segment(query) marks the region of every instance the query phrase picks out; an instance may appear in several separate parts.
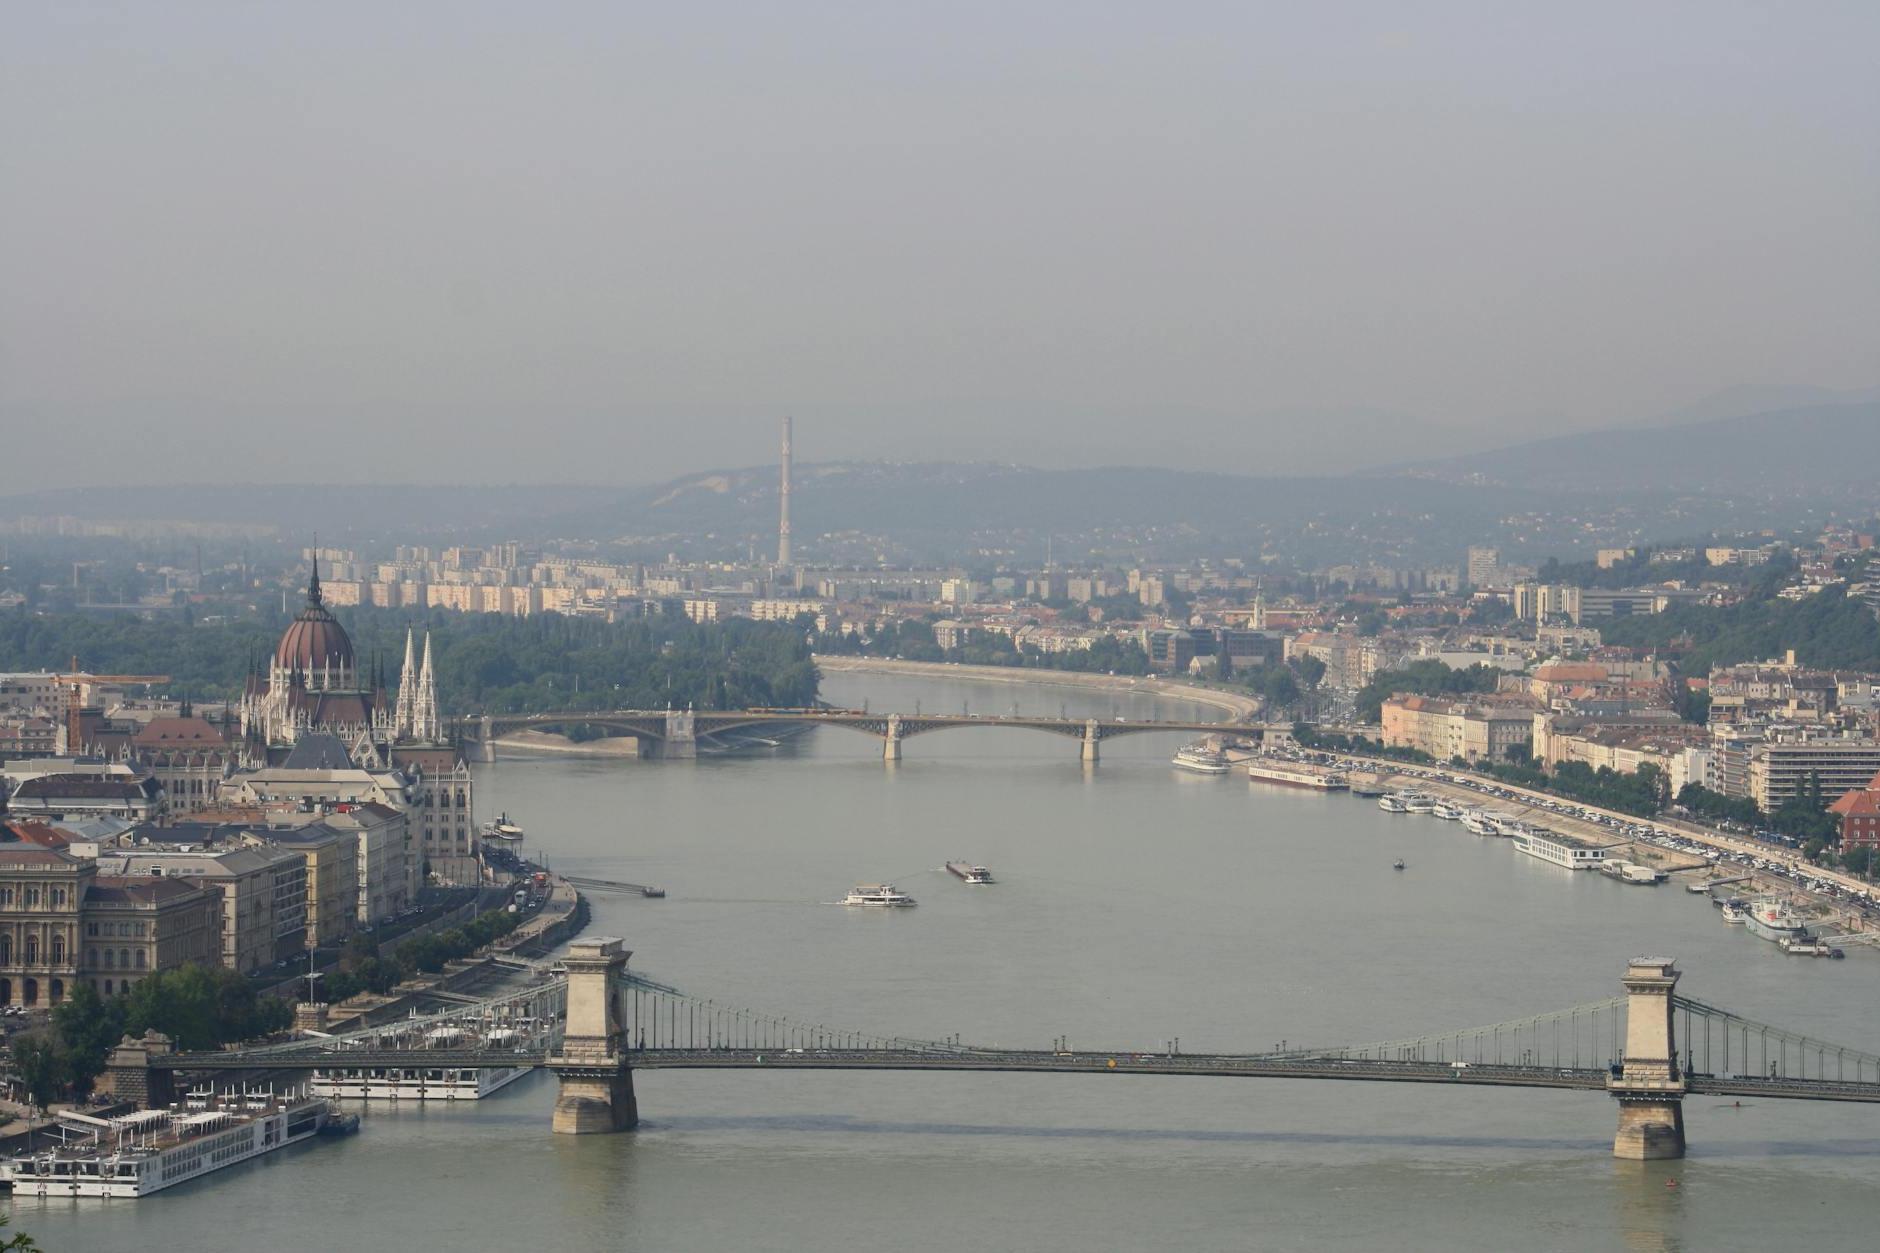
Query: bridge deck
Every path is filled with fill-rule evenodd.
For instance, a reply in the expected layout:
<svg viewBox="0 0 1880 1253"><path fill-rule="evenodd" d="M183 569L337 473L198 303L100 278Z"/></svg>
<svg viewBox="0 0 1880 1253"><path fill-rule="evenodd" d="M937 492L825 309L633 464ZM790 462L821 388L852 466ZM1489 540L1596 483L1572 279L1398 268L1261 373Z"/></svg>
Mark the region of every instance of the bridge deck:
<svg viewBox="0 0 1880 1253"><path fill-rule="evenodd" d="M1433 1062L1216 1055L966 1050L957 1052L877 1049L845 1050L763 1050L712 1048L632 1050L625 1056L634 1070L685 1069L791 1071L922 1071L1164 1075L1391 1082L1605 1091L1609 1073L1603 1068L1569 1068L1523 1065L1474 1064L1463 1066ZM241 1054L184 1054L161 1060L174 1070L439 1068L448 1069L546 1065L547 1056L539 1051L514 1052L431 1050L327 1050L244 1058ZM1880 1083L1699 1075L1689 1077L1690 1094L1880 1103Z"/></svg>

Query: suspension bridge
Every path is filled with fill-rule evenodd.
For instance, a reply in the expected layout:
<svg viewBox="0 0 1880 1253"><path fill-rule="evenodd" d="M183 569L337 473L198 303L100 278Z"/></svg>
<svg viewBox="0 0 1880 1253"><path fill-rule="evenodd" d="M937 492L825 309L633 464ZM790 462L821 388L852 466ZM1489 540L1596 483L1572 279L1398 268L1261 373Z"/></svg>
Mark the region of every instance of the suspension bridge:
<svg viewBox="0 0 1880 1253"><path fill-rule="evenodd" d="M718 1004L628 973L621 940L576 941L564 962L565 973L517 992L377 1027L217 1053L166 1053L141 1045L114 1053L111 1067L158 1102L172 1075L235 1071L313 1070L325 1076L362 1078L394 1072L443 1074L492 1067L549 1068L561 1079L553 1130L575 1134L629 1129L638 1122L632 1072L671 1069L785 1071L950 1071L1236 1077L1592 1091L1609 1094L1620 1105L1615 1155L1638 1159L1682 1157L1685 1146L1682 1100L1687 1095L1880 1103L1880 1056L1737 1015L1675 992L1680 973L1668 958L1634 958L1622 978L1623 995L1504 1023L1360 1045L1291 1047L1232 1054L1186 1052L1173 1040L1150 1049L1073 1047L1064 1039L1049 1049L1011 1049L878 1035Z"/></svg>

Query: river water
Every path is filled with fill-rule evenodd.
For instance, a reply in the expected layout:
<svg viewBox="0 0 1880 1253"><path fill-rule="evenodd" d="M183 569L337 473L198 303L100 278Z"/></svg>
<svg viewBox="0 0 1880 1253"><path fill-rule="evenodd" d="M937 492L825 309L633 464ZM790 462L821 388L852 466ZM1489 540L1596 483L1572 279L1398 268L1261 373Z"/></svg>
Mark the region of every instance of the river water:
<svg viewBox="0 0 1880 1253"><path fill-rule="evenodd" d="M1015 730L952 730L909 739L900 765L884 766L875 739L825 727L765 757L682 764L512 758L481 770L480 806L511 811L558 869L666 887L667 900L596 898L593 934L624 936L638 971L715 1001L874 1032L992 1044L1150 1049L1178 1035L1185 1051L1250 1050L1286 1041L1362 1042L1502 1021L1616 995L1625 958L1648 951L1677 957L1687 993L1754 1018L1870 1049L1880 1035L1880 956L1811 963L1724 925L1700 898L1573 875L1433 819L1388 815L1351 796L1314 796L1171 771L1176 738L1153 734L1107 741L1094 771L1079 765L1075 741ZM415 1253L495 1248L692 1250L1217 1249L1866 1249L1880 1208L1880 1108L1687 1101L1690 1157L1675 1163L1620 1163L1609 1155L1616 1110L1599 1094L1167 1077L646 1072L636 1078L643 1127L615 1138L551 1136L552 1078L536 1075L471 1108L370 1108L360 1137L297 1147L136 1204L17 1202L14 1220L50 1250L397 1248ZM1138 695L843 674L825 680L826 699L881 709L1215 717L1204 709ZM886 879L919 898L914 911L855 911L831 905L853 882ZM937 869L950 858L990 865L998 885L969 889Z"/></svg>

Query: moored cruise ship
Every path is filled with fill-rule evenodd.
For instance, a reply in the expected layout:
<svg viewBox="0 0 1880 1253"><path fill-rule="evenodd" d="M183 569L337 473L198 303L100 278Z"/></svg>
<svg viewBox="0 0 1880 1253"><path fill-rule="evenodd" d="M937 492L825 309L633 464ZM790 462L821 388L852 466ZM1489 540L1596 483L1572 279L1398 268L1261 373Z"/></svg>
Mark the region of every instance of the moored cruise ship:
<svg viewBox="0 0 1880 1253"><path fill-rule="evenodd" d="M1403 798L1396 794L1385 794L1378 799L1378 807L1386 812L1399 814L1408 812L1406 804Z"/></svg>
<svg viewBox="0 0 1880 1253"><path fill-rule="evenodd" d="M1211 747L1205 742L1183 746L1173 757L1171 763L1176 768L1195 773L1214 775L1223 775L1229 773L1230 765L1223 751Z"/></svg>
<svg viewBox="0 0 1880 1253"><path fill-rule="evenodd" d="M1304 766L1292 766L1270 761L1257 760L1248 762L1247 771L1250 782L1275 784L1325 792L1345 790L1348 783L1343 775L1315 770Z"/></svg>
<svg viewBox="0 0 1880 1253"><path fill-rule="evenodd" d="M1605 860L1608 849L1615 846L1595 844L1543 828L1529 827L1516 832L1513 836L1514 846L1524 853L1572 870L1592 870L1600 868Z"/></svg>
<svg viewBox="0 0 1880 1253"><path fill-rule="evenodd" d="M316 1095L340 1099L410 1101L459 1101L483 1099L529 1073L530 1066L509 1066L472 1068L411 1066L401 1067L353 1067L337 1066L314 1071L309 1086Z"/></svg>
<svg viewBox="0 0 1880 1253"><path fill-rule="evenodd" d="M55 1149L21 1154L0 1162L0 1173L18 1196L135 1199L317 1136L333 1116L327 1099L277 1095L268 1089L213 1097L194 1093L185 1108L145 1110L104 1120L71 1111L58 1116L61 1128L74 1137Z"/></svg>
<svg viewBox="0 0 1880 1253"><path fill-rule="evenodd" d="M1437 806L1436 800L1427 794L1419 793L1409 793L1402 798L1406 812L1414 814L1434 814Z"/></svg>
<svg viewBox="0 0 1880 1253"><path fill-rule="evenodd" d="M1487 816L1477 811L1470 811L1463 814L1461 821L1464 828L1479 836L1498 836L1502 834L1500 828Z"/></svg>
<svg viewBox="0 0 1880 1253"><path fill-rule="evenodd" d="M1786 902L1774 897L1764 897L1752 901L1744 914L1744 922L1748 931L1771 942L1798 941L1807 938L1807 930L1801 919L1790 910Z"/></svg>

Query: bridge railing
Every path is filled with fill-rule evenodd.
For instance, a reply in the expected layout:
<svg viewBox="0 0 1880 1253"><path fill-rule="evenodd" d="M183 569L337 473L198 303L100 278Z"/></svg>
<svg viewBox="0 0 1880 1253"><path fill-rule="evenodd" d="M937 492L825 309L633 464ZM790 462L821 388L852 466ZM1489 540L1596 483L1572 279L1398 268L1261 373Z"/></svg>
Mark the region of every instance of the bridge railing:
<svg viewBox="0 0 1880 1253"><path fill-rule="evenodd" d="M1395 1040L1325 1049L1282 1050L1273 1056L1477 1065L1503 1065L1581 1069L1607 1065L1622 1056L1625 1033L1625 998L1617 997L1508 1022Z"/></svg>
<svg viewBox="0 0 1880 1253"><path fill-rule="evenodd" d="M969 1053L977 1051L956 1041L936 1041L878 1034L852 1028L729 1005L680 993L662 985L629 983L623 1005L626 1042L633 1049L730 1049L787 1051L796 1050L885 1050L936 1053Z"/></svg>
<svg viewBox="0 0 1880 1253"><path fill-rule="evenodd" d="M1672 997L1680 1055L1687 1073L1726 1077L1743 1076L1834 1083L1880 1083L1880 1055L1822 1040L1751 1019L1688 997Z"/></svg>

